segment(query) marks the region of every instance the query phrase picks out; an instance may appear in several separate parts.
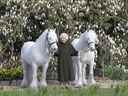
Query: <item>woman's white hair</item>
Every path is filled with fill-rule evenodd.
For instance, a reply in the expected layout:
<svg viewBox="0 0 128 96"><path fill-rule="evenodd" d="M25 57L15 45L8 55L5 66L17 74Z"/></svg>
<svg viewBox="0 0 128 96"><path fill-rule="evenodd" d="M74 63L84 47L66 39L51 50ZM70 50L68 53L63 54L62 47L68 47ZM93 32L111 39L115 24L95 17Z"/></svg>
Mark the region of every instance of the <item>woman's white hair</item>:
<svg viewBox="0 0 128 96"><path fill-rule="evenodd" d="M69 37L70 36L66 33L61 33L60 35L60 39L68 39Z"/></svg>

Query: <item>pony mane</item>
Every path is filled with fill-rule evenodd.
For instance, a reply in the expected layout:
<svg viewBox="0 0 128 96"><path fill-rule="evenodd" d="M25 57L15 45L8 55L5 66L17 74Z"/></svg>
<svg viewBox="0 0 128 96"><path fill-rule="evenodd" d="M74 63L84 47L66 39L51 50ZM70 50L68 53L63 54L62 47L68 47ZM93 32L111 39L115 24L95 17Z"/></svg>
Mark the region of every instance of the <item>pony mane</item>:
<svg viewBox="0 0 128 96"><path fill-rule="evenodd" d="M47 33L48 32L52 32L50 31L54 32L54 29L50 29L48 28L43 31L46 32Z"/></svg>
<svg viewBox="0 0 128 96"><path fill-rule="evenodd" d="M45 40L46 36L44 36L48 33L48 29L45 29L43 33L36 39L36 42L42 42L40 41ZM42 39L43 38L45 39Z"/></svg>

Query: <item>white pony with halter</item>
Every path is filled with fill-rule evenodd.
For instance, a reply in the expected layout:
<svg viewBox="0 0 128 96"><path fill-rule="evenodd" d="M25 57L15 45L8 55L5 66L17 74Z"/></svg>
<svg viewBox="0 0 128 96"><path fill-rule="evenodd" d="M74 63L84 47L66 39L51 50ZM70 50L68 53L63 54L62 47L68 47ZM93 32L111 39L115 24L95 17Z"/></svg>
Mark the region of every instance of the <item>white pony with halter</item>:
<svg viewBox="0 0 128 96"><path fill-rule="evenodd" d="M57 51L58 50L58 46L57 45L58 39L56 34L55 29L46 29L39 37L35 42L33 41L29 41L24 43L23 47L21 49L21 60L23 67L23 80L21 84L22 87L26 87L29 86L33 88L37 88L38 86L37 71L39 66L41 66L43 70L42 72L42 76L41 80L39 84L41 86L47 86L46 78L47 68L48 70L48 65L50 58L50 53L53 53Z"/></svg>
<svg viewBox="0 0 128 96"><path fill-rule="evenodd" d="M94 78L94 74L93 69L96 64L94 61L95 57L95 44L98 43L98 39L96 33L92 30L88 30L86 31L80 35L80 38L76 39L73 40L72 44L74 48L78 51L78 56L74 56L72 57L73 61L73 63L75 71L75 83L76 87L79 86L77 87L84 85L86 85L88 83L94 84L95 82ZM89 74L88 81L85 79L87 79L86 76L86 69L87 63L90 67L89 68Z"/></svg>

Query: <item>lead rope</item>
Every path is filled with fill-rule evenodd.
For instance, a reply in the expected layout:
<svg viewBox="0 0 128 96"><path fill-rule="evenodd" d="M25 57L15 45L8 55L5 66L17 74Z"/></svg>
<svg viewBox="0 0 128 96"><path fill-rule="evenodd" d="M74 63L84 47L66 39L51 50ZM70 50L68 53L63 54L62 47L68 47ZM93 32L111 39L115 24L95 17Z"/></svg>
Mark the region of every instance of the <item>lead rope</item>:
<svg viewBox="0 0 128 96"><path fill-rule="evenodd" d="M54 54L55 53L51 52L49 53L50 57L50 61L51 60Z"/></svg>

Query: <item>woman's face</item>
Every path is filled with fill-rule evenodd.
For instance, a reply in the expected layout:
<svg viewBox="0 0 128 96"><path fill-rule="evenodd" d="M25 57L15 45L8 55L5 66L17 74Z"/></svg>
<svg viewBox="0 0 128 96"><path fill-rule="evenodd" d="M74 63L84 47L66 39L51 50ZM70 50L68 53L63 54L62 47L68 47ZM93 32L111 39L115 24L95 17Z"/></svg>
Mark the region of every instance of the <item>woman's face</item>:
<svg viewBox="0 0 128 96"><path fill-rule="evenodd" d="M69 37L67 33L61 33L60 38L60 39L62 43L66 43L68 41Z"/></svg>

